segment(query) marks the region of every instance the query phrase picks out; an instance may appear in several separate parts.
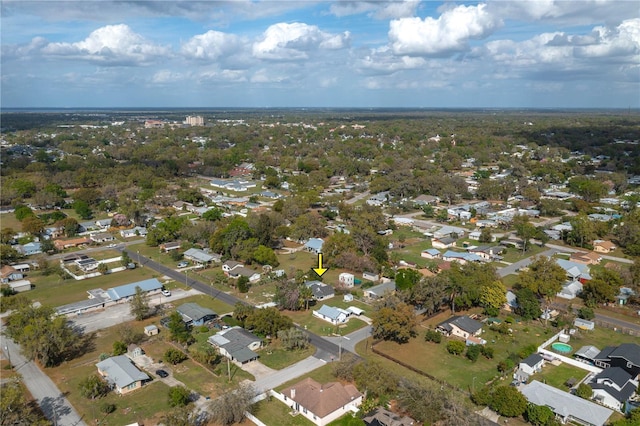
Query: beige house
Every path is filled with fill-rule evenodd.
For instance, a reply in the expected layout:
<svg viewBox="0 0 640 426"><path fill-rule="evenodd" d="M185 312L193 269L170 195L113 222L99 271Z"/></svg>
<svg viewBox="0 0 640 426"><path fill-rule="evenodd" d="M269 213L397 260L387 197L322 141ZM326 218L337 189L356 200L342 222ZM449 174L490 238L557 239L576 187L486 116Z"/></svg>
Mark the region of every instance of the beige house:
<svg viewBox="0 0 640 426"><path fill-rule="evenodd" d="M99 373L113 388L116 392L122 395L142 387L144 383L151 379L148 375L137 368L126 355L121 355L108 358L96 364Z"/></svg>
<svg viewBox="0 0 640 426"><path fill-rule="evenodd" d="M598 253L602 253L606 254L611 252L615 250L617 247L615 244L610 241L602 240L595 240L593 243L593 250Z"/></svg>
<svg viewBox="0 0 640 426"><path fill-rule="evenodd" d="M466 339L472 336L479 336L482 332L482 324L479 322L467 316L454 316L441 323L437 326L436 330L448 336L457 336Z"/></svg>
<svg viewBox="0 0 640 426"><path fill-rule="evenodd" d="M275 392L275 396L294 410L318 426L328 425L327 424L349 412L356 413L363 400L363 396L354 385L348 384L344 385L338 382L333 382L322 384L310 378L307 378L285 389L280 393Z"/></svg>

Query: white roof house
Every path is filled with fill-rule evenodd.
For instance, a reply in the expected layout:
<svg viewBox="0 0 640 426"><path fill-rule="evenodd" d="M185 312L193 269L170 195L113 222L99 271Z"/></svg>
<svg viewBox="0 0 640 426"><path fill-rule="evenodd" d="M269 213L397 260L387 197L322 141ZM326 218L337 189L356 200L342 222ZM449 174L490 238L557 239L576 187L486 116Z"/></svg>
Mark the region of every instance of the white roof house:
<svg viewBox="0 0 640 426"><path fill-rule="evenodd" d="M313 310L313 315L319 318L329 322L335 324L345 323L348 319L350 312L341 309L326 305L322 305L318 310Z"/></svg>
<svg viewBox="0 0 640 426"><path fill-rule="evenodd" d="M614 411L601 406L553 387L534 380L521 388L521 392L530 403L540 406L547 406L564 422L573 420L583 424L598 426L603 426Z"/></svg>
<svg viewBox="0 0 640 426"><path fill-rule="evenodd" d="M99 372L108 382L115 386L117 392L123 394L142 386L142 383L150 378L147 374L141 371L132 363L128 357L123 355L108 358L96 364Z"/></svg>

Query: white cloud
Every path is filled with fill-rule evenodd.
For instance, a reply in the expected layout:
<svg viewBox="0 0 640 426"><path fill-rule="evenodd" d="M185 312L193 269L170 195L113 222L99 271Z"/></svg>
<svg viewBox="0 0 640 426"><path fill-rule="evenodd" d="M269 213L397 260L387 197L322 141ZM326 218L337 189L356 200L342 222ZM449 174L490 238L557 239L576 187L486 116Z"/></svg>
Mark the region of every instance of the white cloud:
<svg viewBox="0 0 640 426"><path fill-rule="evenodd" d="M589 44L581 44L576 50L576 55L581 57L590 58L601 58L622 57L626 59L630 62L637 63L640 53L640 18L623 21L617 28L596 27L594 30L595 38L597 42Z"/></svg>
<svg viewBox="0 0 640 426"><path fill-rule="evenodd" d="M43 53L51 56L68 57L95 62L106 65L145 65L161 57L165 57L170 54L170 48L154 44L146 40L140 35L132 31L127 25L120 24L118 25L108 25L95 30L84 40L73 43L60 42L56 43L50 43L42 49Z"/></svg>
<svg viewBox="0 0 640 426"><path fill-rule="evenodd" d="M391 74L403 70L419 69L425 67L427 61L421 57L413 57L405 55L401 56L397 56L388 48L379 48L372 51L358 59L357 64L357 68L362 72L366 74Z"/></svg>
<svg viewBox="0 0 640 426"><path fill-rule="evenodd" d="M332 3L329 9L330 13L338 17L350 16L351 15L365 14L379 20L403 18L413 16L416 11L420 1L416 0L388 1L371 0L367 1L340 0Z"/></svg>
<svg viewBox="0 0 640 426"><path fill-rule="evenodd" d="M277 23L269 27L264 33L260 41L253 44L253 56L260 59L283 61L293 61L307 59L311 53L320 49L329 49L333 50L347 47L350 42L350 33L346 32L339 34L332 34L321 31L317 26L300 23Z"/></svg>
<svg viewBox="0 0 640 426"><path fill-rule="evenodd" d="M44 47L48 44L47 40L42 37L34 37L29 43L21 45L2 45L2 58L11 58L26 59L33 54L37 53Z"/></svg>
<svg viewBox="0 0 640 426"><path fill-rule="evenodd" d="M445 11L436 19L429 17L423 19L416 17L390 21L389 39L394 53L398 55L433 56L444 55L454 52L464 51L468 49L468 40L473 39L482 39L493 33L498 27L502 26L502 21L494 15L488 12L485 4L480 4L476 6L459 6Z"/></svg>
<svg viewBox="0 0 640 426"><path fill-rule="evenodd" d="M235 35L211 30L206 33L194 36L182 46L181 51L184 56L194 59L207 60L215 60L238 52L244 50L244 44L240 37Z"/></svg>

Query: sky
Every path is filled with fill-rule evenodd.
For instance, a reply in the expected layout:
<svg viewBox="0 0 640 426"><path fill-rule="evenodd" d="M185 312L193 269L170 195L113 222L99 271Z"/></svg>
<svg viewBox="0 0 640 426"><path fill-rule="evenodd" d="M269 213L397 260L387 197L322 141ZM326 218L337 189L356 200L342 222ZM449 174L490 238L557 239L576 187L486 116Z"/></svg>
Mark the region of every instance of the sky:
<svg viewBox="0 0 640 426"><path fill-rule="evenodd" d="M640 108L640 6L636 0L488 0L484 2L349 0L324 1L304 0L153 1L109 0L58 1L0 0L1 69L1 108L233 107L440 108Z"/></svg>

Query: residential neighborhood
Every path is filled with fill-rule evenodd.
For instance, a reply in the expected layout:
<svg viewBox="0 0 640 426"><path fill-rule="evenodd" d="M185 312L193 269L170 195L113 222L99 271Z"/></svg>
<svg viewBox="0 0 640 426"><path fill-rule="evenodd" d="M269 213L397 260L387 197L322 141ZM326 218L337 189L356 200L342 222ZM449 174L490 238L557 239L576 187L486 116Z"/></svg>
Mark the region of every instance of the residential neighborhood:
<svg viewBox="0 0 640 426"><path fill-rule="evenodd" d="M57 424L177 424L184 417L193 424L321 425L534 424L631 425L640 417L640 187L634 117L581 113L578 125L572 116L538 113L527 119L540 124L523 126L521 116L510 112L498 118L479 111L464 115L416 113L419 119L378 112L345 118L335 113L270 116L229 111L228 115L113 112L106 116L45 114L40 125L11 116L1 135L3 174L0 282L3 332L2 383L23 396L22 413ZM64 416L45 402L63 395ZM586 129L597 129L598 145L582 141ZM52 384L46 389L36 384L45 379ZM41 411L29 411L31 399Z"/></svg>

